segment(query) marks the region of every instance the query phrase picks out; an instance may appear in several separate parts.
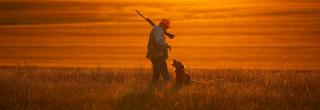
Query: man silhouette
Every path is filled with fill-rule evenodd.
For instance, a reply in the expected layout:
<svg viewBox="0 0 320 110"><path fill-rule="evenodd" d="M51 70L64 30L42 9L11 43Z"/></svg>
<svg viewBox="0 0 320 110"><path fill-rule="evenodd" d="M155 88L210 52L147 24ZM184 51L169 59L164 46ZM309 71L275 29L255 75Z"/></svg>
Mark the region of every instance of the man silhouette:
<svg viewBox="0 0 320 110"><path fill-rule="evenodd" d="M152 82L156 83L159 81L160 73L165 81L169 81L171 80L171 76L169 74L166 61L168 57L168 49L171 50L171 46L166 42L164 34L167 33L167 29L170 27L170 23L168 19L162 19L158 26L156 25L153 26L153 28L150 33L148 44L147 49L148 47L147 55L146 57L151 61L152 65L153 73L152 78Z"/></svg>

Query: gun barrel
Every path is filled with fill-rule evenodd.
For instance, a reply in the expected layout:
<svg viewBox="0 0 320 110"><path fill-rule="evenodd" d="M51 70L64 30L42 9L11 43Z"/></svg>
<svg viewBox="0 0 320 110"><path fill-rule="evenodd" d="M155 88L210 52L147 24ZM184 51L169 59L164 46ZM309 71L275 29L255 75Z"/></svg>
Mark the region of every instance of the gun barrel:
<svg viewBox="0 0 320 110"><path fill-rule="evenodd" d="M148 19L143 15L142 15L137 9L136 12L145 19Z"/></svg>
<svg viewBox="0 0 320 110"><path fill-rule="evenodd" d="M154 21L152 21L148 18L147 18L141 14L137 9L136 12L147 21L150 25L154 26L156 25L152 22ZM171 33L166 32L165 35L172 39L176 36L175 35Z"/></svg>
<svg viewBox="0 0 320 110"><path fill-rule="evenodd" d="M147 18L143 15L137 10L136 11L137 13L147 21L150 25L154 26L155 24L148 18Z"/></svg>

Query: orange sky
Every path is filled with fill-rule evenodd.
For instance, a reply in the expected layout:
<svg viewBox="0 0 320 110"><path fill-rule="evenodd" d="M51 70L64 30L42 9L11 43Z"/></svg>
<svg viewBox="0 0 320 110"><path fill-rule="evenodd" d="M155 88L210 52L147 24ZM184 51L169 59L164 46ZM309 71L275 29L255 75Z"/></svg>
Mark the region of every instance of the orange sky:
<svg viewBox="0 0 320 110"><path fill-rule="evenodd" d="M192 67L235 67L239 68L246 67L276 67L287 66L295 68L304 67L317 67L320 63L319 55L320 15L319 2L310 0L308 1L288 1L283 0L279 1L273 0L258 1L250 0L177 0L173 1L167 0L156 1L110 0L101 1L73 0L67 1L35 1L30 0L26 1L0 1L0 4L4 7L0 7L0 31L2 40L0 40L0 61L4 65L27 62L27 64L44 65L76 65L87 64L92 66L103 65L110 65L114 64L131 66L138 62L138 65L149 65L149 63L145 58L146 44L148 35L151 28L141 17L136 14L135 10L138 9L144 14L156 22L163 18L169 18L173 27L169 30L177 35L176 39L167 41L173 46L173 50L170 54L170 61L174 58L180 59Z"/></svg>

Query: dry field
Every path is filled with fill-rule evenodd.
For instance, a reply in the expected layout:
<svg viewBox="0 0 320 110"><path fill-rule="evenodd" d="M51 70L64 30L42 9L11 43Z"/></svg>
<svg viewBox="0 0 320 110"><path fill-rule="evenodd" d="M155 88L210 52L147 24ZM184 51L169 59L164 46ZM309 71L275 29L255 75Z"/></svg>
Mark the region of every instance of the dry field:
<svg viewBox="0 0 320 110"><path fill-rule="evenodd" d="M139 68L141 69L133 69L125 68L121 69L101 68L57 68L23 67L0 67L0 109L3 110L82 110L208 110L285 110L320 110L320 70L281 70L225 69L197 69L187 70L193 79L208 83L192 84L179 90L172 89L170 84L163 83L155 87L149 84L151 73L149 69Z"/></svg>

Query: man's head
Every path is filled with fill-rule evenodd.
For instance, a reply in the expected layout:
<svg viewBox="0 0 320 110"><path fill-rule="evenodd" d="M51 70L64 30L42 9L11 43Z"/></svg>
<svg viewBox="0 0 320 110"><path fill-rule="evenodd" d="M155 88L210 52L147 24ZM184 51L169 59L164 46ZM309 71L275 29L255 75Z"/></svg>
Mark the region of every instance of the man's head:
<svg viewBox="0 0 320 110"><path fill-rule="evenodd" d="M165 19L162 19L159 25L161 27L165 30L168 30L166 29L170 28L170 21L169 20L164 18Z"/></svg>

